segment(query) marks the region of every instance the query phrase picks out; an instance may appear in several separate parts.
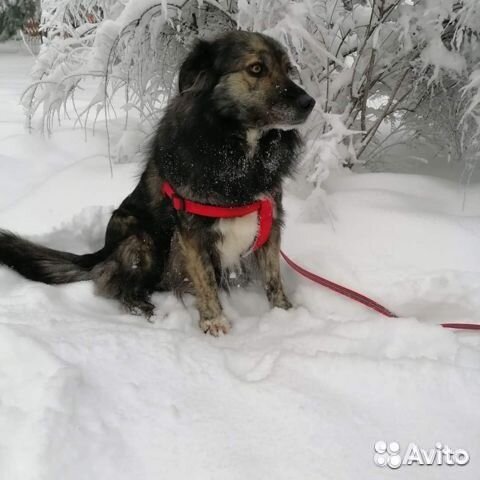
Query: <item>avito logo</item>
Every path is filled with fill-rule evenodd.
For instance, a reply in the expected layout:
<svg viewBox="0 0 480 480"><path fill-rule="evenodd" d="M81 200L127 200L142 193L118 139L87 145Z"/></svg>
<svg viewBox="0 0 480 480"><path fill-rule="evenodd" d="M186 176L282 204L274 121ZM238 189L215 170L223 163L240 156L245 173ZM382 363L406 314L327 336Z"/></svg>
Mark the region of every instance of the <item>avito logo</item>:
<svg viewBox="0 0 480 480"><path fill-rule="evenodd" d="M426 466L438 465L461 466L467 465L470 459L469 453L463 449L459 449L453 450L447 445L437 442L434 448L426 449L420 447L414 443L409 443L403 454L399 442L393 441L388 443L384 441L377 441L374 446L374 463L381 468L387 466L392 469L397 469L403 466L419 465Z"/></svg>

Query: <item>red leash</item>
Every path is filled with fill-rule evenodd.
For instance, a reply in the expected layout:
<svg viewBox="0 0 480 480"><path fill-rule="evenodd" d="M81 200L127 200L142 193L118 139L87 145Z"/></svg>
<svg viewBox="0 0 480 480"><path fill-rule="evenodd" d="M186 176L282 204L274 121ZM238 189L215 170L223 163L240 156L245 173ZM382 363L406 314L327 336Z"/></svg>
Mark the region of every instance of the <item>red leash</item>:
<svg viewBox="0 0 480 480"><path fill-rule="evenodd" d="M312 281L349 298L368 307L389 318L398 318L397 315L373 300L355 291L331 281L305 269L296 263L281 250L281 255L289 266L298 273L304 277ZM475 331L480 331L480 324L462 323L444 323L440 325L444 328Z"/></svg>

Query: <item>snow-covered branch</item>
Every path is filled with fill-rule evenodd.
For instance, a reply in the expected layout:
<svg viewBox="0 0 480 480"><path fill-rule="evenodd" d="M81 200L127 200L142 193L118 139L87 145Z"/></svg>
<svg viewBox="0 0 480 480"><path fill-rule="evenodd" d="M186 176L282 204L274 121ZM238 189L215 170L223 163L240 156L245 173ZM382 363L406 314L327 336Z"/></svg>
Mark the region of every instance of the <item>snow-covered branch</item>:
<svg viewBox="0 0 480 480"><path fill-rule="evenodd" d="M32 83L22 98L30 120L36 112L41 111L44 129L50 131L62 112L73 112L81 125L85 127L99 118L109 119L114 112L123 110L125 127L133 116L143 125L150 126L156 121L166 100L172 94L178 66L192 40L199 36L209 36L233 28L260 31L275 37L286 45L298 71L298 79L317 100L317 109L304 131L312 148L305 164L307 177L316 182L315 172L323 171L317 163L350 166L373 163L396 137L387 130L400 129L403 141L410 131L412 139L434 139L428 131L438 127L427 122L423 127L414 119L417 113L436 119L426 111L440 106L432 100L441 94L442 104L461 106L457 124L450 127L462 140L455 140L455 144L465 143L464 128L475 145L480 131L480 7L476 0L447 0L440 2L399 0L156 0L44 0L42 27L47 37L37 61ZM93 81L97 83L96 94L85 100L80 94L83 83ZM451 132L434 141L445 142L453 136ZM462 97L450 94L452 84ZM466 162L464 155L455 156Z"/></svg>

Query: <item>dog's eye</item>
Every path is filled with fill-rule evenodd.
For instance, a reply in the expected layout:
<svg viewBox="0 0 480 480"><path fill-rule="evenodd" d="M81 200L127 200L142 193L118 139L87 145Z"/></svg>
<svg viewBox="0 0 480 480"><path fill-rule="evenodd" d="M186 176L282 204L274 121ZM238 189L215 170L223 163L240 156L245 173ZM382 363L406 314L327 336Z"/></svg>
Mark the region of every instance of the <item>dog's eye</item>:
<svg viewBox="0 0 480 480"><path fill-rule="evenodd" d="M259 77L260 76L265 72L265 68L262 63L257 62L248 66L248 71L251 75Z"/></svg>

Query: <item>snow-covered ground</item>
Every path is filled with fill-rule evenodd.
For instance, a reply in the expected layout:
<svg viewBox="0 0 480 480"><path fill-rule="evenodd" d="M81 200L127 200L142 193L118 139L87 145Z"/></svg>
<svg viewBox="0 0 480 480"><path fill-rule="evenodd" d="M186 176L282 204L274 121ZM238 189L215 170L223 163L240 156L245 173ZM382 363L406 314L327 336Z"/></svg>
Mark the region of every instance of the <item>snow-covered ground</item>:
<svg viewBox="0 0 480 480"><path fill-rule="evenodd" d="M380 173L333 176L323 185L327 194L305 203L290 189L284 249L302 265L376 298L403 317L390 320L314 285L284 267L285 282L296 308L290 311L270 310L262 293L253 287L221 297L234 326L230 335L215 339L199 332L193 298L185 298L185 306L171 294L155 294L157 313L153 324L123 313L114 301L95 297L90 282L56 287L29 282L5 268L0 268L0 480L48 480L259 479L345 480L358 479L478 479L480 464L480 334L447 331L437 326L441 321L480 322L480 184L474 184L466 192L457 183L426 176ZM104 136L100 131L85 144L82 132L65 125L51 139L25 133L18 98L27 81L32 59L13 47L0 52L0 225L54 246L83 253L99 246L109 212L133 187L140 166L136 164L116 164L111 179ZM396 471L374 465L374 443L379 440L399 442L403 452L411 441L427 451L438 443L470 452L470 462L465 466L403 466Z"/></svg>

